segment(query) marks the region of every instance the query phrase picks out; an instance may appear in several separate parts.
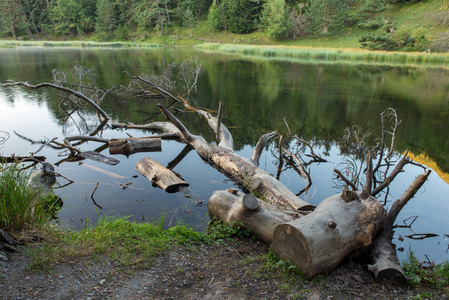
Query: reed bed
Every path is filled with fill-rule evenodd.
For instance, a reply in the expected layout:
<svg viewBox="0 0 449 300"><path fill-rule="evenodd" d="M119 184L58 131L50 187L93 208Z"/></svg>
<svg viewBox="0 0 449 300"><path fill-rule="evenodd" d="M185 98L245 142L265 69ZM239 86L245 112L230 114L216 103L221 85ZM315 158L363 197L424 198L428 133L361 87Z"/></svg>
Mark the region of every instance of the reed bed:
<svg viewBox="0 0 449 300"><path fill-rule="evenodd" d="M267 46L245 45L219 44L211 43L196 45L196 49L249 55L254 55L266 57L293 58L338 61L351 61L362 62L385 63L398 63L431 64L449 64L449 54L417 53L378 51L356 50L329 49L321 48L292 47L284 46Z"/></svg>
<svg viewBox="0 0 449 300"><path fill-rule="evenodd" d="M155 44L143 43L121 42L104 42L82 41L20 41L0 40L0 47L34 47L38 46L47 47L70 47L93 48L103 47L106 48L154 48L161 47L161 45Z"/></svg>

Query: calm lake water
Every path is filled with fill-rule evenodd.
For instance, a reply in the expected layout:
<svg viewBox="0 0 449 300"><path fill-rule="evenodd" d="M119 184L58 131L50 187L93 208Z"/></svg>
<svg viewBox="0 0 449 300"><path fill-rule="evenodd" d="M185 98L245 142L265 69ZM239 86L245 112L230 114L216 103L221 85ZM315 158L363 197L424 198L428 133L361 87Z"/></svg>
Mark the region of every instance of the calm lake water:
<svg viewBox="0 0 449 300"><path fill-rule="evenodd" d="M345 129L354 125L373 129L375 134L380 135L380 113L390 107L395 109L402 123L398 129L395 147L396 153L403 153L409 148L418 161L434 170L424 186L402 211L397 220L398 225L418 217L410 229L397 229L394 241L405 252L398 252L401 260L409 249L414 250L420 260L428 258L438 263L448 259L449 227L449 68L423 66L353 64L321 61L306 62L201 52L190 49L93 49L24 47L0 50L0 83L15 81L27 81L32 84L52 81L52 69L64 70L80 64L98 71L97 84L102 88L129 84L129 80L124 70L135 76L142 73L158 75L172 63L179 63L196 55L203 69L198 82L198 93L193 96L198 106L217 110L219 101L223 101L226 113L223 120L234 136L236 150L240 155L250 157L260 135L273 130L286 133L285 119L291 131L316 144L315 151L330 162L311 166L312 188L300 198L315 205L327 197L341 192L333 172L345 158L338 147ZM165 165L175 158L185 146L172 141L163 141L162 152L133 154L128 158L122 155L113 156L121 161L118 165L111 166L90 160L57 163L68 155L47 147L37 155L45 155L48 162L56 165L56 171L75 182L55 191L64 201L64 207L59 214L60 222L74 229L83 228L86 220L94 223L102 214L128 216L131 220L146 221L158 218L164 213L167 227L176 224L177 219L201 231L208 225L207 202L213 191L235 187L231 181L207 164L193 151L174 169L191 185L179 193L169 194L151 186L150 182L135 171L135 164L144 157L150 157ZM41 89L37 91L0 86L0 134L10 133L10 137L0 148L0 155L27 155L41 147L19 137L16 133L33 140L39 140L91 134L100 123L93 111L84 110L82 114L74 113L69 118L59 105L61 100L54 91ZM113 121L140 124L161 120L156 104L171 105L169 100L150 100L137 97L122 98L112 94L102 102L102 108L111 116ZM395 180L389 192L392 200L400 196L422 169L410 165ZM191 113L181 113L177 115L192 132L212 141L214 136L204 120ZM114 130L107 126L100 131L99 135L106 138L137 137L151 134L141 130ZM281 181L295 193L301 190L308 184L292 170L282 173ZM270 173L277 173L274 143L262 155L260 166ZM421 240L412 240L404 236L414 233L436 233L437 237ZM94 150L102 144L91 142L81 145L81 150ZM102 209L94 205L90 197L98 181L95 199ZM58 184L63 185L68 182L59 177ZM128 189L122 189L120 184L128 184Z"/></svg>

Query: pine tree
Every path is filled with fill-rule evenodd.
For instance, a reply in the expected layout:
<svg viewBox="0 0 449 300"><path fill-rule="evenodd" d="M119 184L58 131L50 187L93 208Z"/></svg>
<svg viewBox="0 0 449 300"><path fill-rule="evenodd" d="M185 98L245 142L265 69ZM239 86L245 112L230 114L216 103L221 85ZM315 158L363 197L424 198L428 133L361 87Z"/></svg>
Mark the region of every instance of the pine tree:
<svg viewBox="0 0 449 300"><path fill-rule="evenodd" d="M226 29L226 23L225 6L223 1L219 5L215 0L209 10L208 17L208 21L211 26L216 30L221 30Z"/></svg>
<svg viewBox="0 0 449 300"><path fill-rule="evenodd" d="M227 17L229 26L229 30L234 33L238 33L242 34L247 33L254 31L257 27L257 21L261 15L263 3L261 1L251 0L226 0L225 3L226 18Z"/></svg>
<svg viewBox="0 0 449 300"><path fill-rule="evenodd" d="M261 27L265 29L268 37L272 39L282 39L286 38L288 31L292 25L289 18L289 12L285 0L268 0L264 7L261 19L262 26Z"/></svg>
<svg viewBox="0 0 449 300"><path fill-rule="evenodd" d="M321 34L327 34L332 31L339 29L343 26L346 19L346 13L348 6L348 0L313 0L310 7L309 12L309 19L311 20L314 33Z"/></svg>
<svg viewBox="0 0 449 300"><path fill-rule="evenodd" d="M96 31L98 38L108 40L112 38L114 29L116 28L117 20L116 11L115 13L113 0L98 0L97 5Z"/></svg>

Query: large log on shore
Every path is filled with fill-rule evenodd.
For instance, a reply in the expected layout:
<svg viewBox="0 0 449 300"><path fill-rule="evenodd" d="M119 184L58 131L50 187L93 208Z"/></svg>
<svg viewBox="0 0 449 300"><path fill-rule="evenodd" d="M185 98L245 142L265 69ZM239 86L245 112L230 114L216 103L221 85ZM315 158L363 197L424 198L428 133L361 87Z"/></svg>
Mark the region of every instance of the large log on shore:
<svg viewBox="0 0 449 300"><path fill-rule="evenodd" d="M183 187L189 186L189 184L180 178L172 171L164 167L154 160L150 158L142 158L136 165L136 170L151 181L155 185L165 190L166 192L171 193L177 192Z"/></svg>
<svg viewBox="0 0 449 300"><path fill-rule="evenodd" d="M371 245L373 237L384 225L386 218L386 212L382 205L374 198L370 196L365 199L343 200L341 195L336 195L323 200L313 213L287 223L277 226L274 232L272 247L273 251L282 258L292 262L309 277L332 270L337 266L351 253Z"/></svg>
<svg viewBox="0 0 449 300"><path fill-rule="evenodd" d="M254 235L271 244L273 237L273 232L277 225L288 222L301 216L297 212L289 211L281 211L269 204L261 200L250 194L244 194L235 190L222 190L215 191L209 200L208 205L208 210L210 218L216 218L229 224L235 221L241 222L245 228L249 228Z"/></svg>

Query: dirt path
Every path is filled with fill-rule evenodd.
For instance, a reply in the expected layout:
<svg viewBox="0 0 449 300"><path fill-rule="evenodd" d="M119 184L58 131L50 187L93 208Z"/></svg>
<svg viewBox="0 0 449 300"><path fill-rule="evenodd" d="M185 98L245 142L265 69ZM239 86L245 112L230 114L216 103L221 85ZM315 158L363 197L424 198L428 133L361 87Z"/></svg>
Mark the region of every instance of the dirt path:
<svg viewBox="0 0 449 300"><path fill-rule="evenodd" d="M146 268L125 268L104 258L70 258L56 266L51 273L27 271L28 258L19 254L10 254L7 261L0 259L0 299L7 299L222 299L380 299L410 299L424 291L410 287L403 289L392 286L375 284L371 276L359 264L348 262L325 276L319 276L311 280L307 280L297 275L285 276L279 269L267 268L263 262L264 254L268 253L267 245L254 240L246 240L235 243L230 243L174 249L166 255L158 258L152 265ZM441 294L437 299L444 299L445 295ZM437 291L431 291L435 296Z"/></svg>

